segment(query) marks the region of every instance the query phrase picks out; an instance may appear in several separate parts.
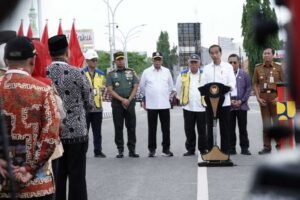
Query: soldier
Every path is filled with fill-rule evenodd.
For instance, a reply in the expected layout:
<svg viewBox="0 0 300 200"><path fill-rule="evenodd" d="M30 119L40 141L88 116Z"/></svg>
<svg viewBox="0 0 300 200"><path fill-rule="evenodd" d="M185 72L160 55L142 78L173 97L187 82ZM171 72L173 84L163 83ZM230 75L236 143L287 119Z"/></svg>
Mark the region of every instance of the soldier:
<svg viewBox="0 0 300 200"><path fill-rule="evenodd" d="M271 140L267 133L266 133L265 129L279 122L278 121L276 111L276 103L278 100L276 86L276 84L283 81L284 77L281 65L277 63L273 62L274 51L275 50L269 47L264 49L263 54L263 63L256 65L255 70L253 76L253 84L256 96L260 106L261 113L263 124L263 144L264 146L262 150L257 153L261 154L266 154L271 152ZM276 146L278 148L278 142Z"/></svg>
<svg viewBox="0 0 300 200"><path fill-rule="evenodd" d="M138 86L138 79L134 70L129 68L125 68L124 56L124 52L116 52L114 55L114 62L118 68L115 69L107 75L107 81L106 86L108 87L108 91L112 96L112 107L113 119L115 131L115 142L118 149L118 153L117 158L124 158L124 144L123 133L124 119L127 130L128 136L128 140L127 144L129 151L129 157L137 158L139 155L135 153L136 137L136 123L135 104L135 100L134 98L136 94Z"/></svg>

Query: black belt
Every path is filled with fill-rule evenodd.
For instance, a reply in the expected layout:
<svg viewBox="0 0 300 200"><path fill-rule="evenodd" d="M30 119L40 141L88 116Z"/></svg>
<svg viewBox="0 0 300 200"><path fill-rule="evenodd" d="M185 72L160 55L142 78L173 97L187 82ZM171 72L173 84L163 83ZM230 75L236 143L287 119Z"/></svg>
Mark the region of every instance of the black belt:
<svg viewBox="0 0 300 200"><path fill-rule="evenodd" d="M261 92L261 93L265 93L269 94L273 93L277 93L277 91L275 90L264 90L262 91Z"/></svg>
<svg viewBox="0 0 300 200"><path fill-rule="evenodd" d="M85 136L72 138L61 138L61 142L64 144L70 144L83 143L88 142L88 135Z"/></svg>

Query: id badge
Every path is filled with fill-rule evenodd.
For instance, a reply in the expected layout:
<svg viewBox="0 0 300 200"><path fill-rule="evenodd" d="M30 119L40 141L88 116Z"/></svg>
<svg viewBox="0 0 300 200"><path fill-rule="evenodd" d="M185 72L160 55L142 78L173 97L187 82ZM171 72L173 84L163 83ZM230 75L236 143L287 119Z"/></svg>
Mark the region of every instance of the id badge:
<svg viewBox="0 0 300 200"><path fill-rule="evenodd" d="M267 83L264 83L263 86L264 89L267 89Z"/></svg>
<svg viewBox="0 0 300 200"><path fill-rule="evenodd" d="M274 83L274 77L272 75L270 78L270 83Z"/></svg>
<svg viewBox="0 0 300 200"><path fill-rule="evenodd" d="M95 87L93 90L94 96L98 95L97 94L97 89Z"/></svg>

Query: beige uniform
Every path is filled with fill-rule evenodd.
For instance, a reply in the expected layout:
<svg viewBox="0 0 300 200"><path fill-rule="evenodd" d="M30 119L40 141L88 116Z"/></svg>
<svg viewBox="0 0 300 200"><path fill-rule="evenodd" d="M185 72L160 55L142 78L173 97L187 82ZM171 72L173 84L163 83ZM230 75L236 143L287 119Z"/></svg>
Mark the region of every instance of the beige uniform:
<svg viewBox="0 0 300 200"><path fill-rule="evenodd" d="M283 82L284 77L282 68L280 64L273 62L268 67L264 63L256 65L253 76L253 86L258 87L259 97L266 101L266 106L260 105L262 119L263 121L263 127L264 129L277 123L278 123L277 115L276 110L276 102L272 101L277 97L277 83ZM263 137L264 148L271 149L271 140L264 130Z"/></svg>

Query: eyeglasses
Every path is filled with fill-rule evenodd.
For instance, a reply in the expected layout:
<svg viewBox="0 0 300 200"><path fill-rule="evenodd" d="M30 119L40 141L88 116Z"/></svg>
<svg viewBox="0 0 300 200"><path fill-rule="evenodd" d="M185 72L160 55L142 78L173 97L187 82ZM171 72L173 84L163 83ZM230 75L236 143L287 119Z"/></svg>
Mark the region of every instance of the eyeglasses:
<svg viewBox="0 0 300 200"><path fill-rule="evenodd" d="M98 62L98 59L92 59L89 61L94 62Z"/></svg>
<svg viewBox="0 0 300 200"><path fill-rule="evenodd" d="M237 64L237 61L231 61L228 63L233 64Z"/></svg>

